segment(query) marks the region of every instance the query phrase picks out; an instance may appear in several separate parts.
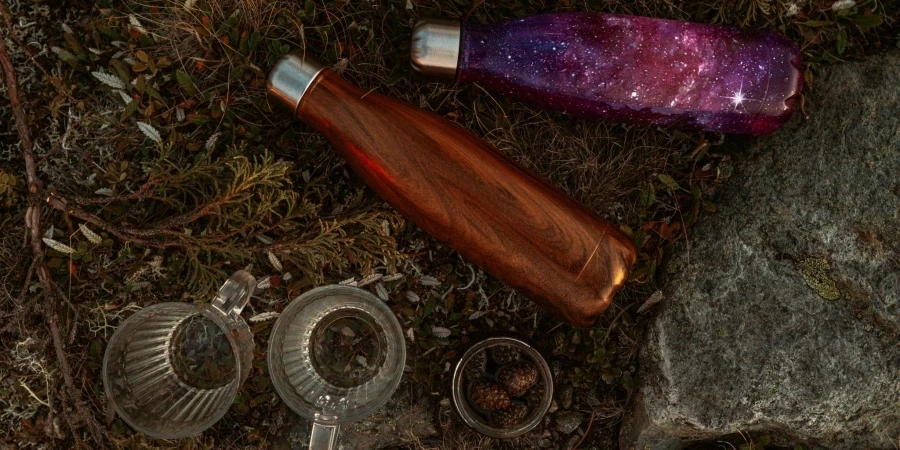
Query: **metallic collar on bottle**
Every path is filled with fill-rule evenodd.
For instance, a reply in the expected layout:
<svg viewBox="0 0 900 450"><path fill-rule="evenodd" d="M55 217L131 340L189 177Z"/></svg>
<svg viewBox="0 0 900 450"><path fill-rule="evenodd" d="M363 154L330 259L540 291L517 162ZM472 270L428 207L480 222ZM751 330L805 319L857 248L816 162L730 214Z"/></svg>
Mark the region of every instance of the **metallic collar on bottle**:
<svg viewBox="0 0 900 450"><path fill-rule="evenodd" d="M284 110L295 115L301 99L315 79L326 67L315 59L309 56L304 56L300 51L294 51L284 56L274 65L269 74L266 88L268 101L273 108Z"/></svg>
<svg viewBox="0 0 900 450"><path fill-rule="evenodd" d="M461 25L459 21L438 19L423 19L418 22L413 31L410 58L413 70L421 75L432 78L454 81L456 77L460 50L461 34Z"/></svg>

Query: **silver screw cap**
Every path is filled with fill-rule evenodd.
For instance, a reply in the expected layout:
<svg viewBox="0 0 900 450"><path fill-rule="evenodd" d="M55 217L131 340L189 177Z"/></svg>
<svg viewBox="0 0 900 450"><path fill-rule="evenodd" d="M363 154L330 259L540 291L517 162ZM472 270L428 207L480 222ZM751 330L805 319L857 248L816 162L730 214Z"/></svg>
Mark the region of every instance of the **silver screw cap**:
<svg viewBox="0 0 900 450"><path fill-rule="evenodd" d="M423 19L418 22L413 31L410 58L413 70L421 75L431 78L454 81L456 77L460 48L461 25L459 21L440 19Z"/></svg>
<svg viewBox="0 0 900 450"><path fill-rule="evenodd" d="M295 115L303 96L316 78L326 67L317 60L298 51L294 51L279 59L270 71L267 81L267 98L272 107Z"/></svg>

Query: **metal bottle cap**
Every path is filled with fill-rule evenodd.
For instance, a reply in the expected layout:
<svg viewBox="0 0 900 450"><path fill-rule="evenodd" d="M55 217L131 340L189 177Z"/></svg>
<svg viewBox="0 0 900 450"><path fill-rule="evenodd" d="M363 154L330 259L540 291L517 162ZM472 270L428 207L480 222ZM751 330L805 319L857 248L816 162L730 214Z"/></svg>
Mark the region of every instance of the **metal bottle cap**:
<svg viewBox="0 0 900 450"><path fill-rule="evenodd" d="M309 56L304 56L300 51L294 51L284 56L276 62L268 75L266 88L268 101L272 107L294 114L299 106L300 101L309 87L322 70L326 68L322 63Z"/></svg>
<svg viewBox="0 0 900 450"><path fill-rule="evenodd" d="M454 81L456 77L460 48L461 25L459 21L439 19L423 19L418 22L413 31L410 57L413 70L420 74L429 77Z"/></svg>

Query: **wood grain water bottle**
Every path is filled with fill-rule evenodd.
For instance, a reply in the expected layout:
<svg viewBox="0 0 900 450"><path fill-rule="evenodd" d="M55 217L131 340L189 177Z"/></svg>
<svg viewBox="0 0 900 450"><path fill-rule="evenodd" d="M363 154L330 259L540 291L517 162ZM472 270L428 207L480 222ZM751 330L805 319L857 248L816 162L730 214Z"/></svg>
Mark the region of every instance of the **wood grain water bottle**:
<svg viewBox="0 0 900 450"><path fill-rule="evenodd" d="M411 104L355 87L310 58L293 52L277 62L269 74L267 90L271 104L285 110L323 134L352 169L380 196L425 231L554 314L577 326L588 326L606 309L618 289L623 285L637 256L631 241L615 227L538 176L510 160L492 146L456 124Z"/></svg>
<svg viewBox="0 0 900 450"><path fill-rule="evenodd" d="M462 83L476 83L545 108L579 116L743 134L762 135L775 131L791 116L802 86L798 47L782 36L767 32L745 31L729 27L632 16L598 13L551 13L485 25L435 19L421 20L413 32L411 54L412 68L424 75Z"/></svg>

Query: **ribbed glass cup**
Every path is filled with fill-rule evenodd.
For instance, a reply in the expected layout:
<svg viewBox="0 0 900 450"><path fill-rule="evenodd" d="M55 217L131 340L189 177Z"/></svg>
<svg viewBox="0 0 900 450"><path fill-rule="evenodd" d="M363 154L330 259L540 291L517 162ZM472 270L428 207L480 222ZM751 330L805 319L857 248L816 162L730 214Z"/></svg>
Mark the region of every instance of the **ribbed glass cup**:
<svg viewBox="0 0 900 450"><path fill-rule="evenodd" d="M337 440L338 425L362 419L384 405L395 391L401 379L406 357L404 336L398 321L390 309L378 298L366 291L349 286L333 285L314 289L294 299L278 318L269 341L268 362L270 375L277 392L284 402L297 413L314 422L310 449L332 448Z"/></svg>
<svg viewBox="0 0 900 450"><path fill-rule="evenodd" d="M204 306L174 302L153 305L139 311L130 317L116 330L106 349L103 365L103 380L106 396L121 418L133 428L152 437L174 439L198 434L219 420L232 404L239 388L248 375L252 358L253 342L249 326L238 316L252 294L255 286L254 276L238 270L221 288L211 304Z"/></svg>

